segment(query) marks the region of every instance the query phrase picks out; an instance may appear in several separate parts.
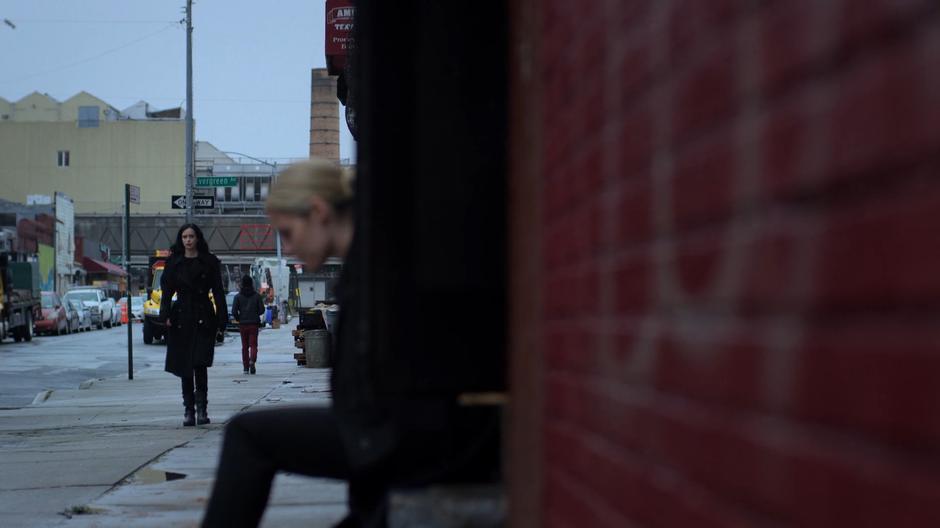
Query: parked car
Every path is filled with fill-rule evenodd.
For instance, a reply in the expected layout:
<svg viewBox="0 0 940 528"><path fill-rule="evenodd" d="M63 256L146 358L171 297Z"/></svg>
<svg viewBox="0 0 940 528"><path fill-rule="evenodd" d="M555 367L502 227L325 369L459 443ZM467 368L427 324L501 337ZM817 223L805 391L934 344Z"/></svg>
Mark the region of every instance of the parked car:
<svg viewBox="0 0 940 528"><path fill-rule="evenodd" d="M135 320L142 321L144 316L144 296L131 296L131 315Z"/></svg>
<svg viewBox="0 0 940 528"><path fill-rule="evenodd" d="M77 299L90 309L93 324L99 329L105 327L109 328L113 326L114 318L114 301L106 296L103 290L99 288L89 287L83 287L70 290L65 296L68 300Z"/></svg>
<svg viewBox="0 0 940 528"><path fill-rule="evenodd" d="M143 320L143 297L137 296L131 296L131 309L128 314L129 318L135 320ZM120 313L124 311L124 307L127 303L127 297L121 297L118 301L118 305L120 309Z"/></svg>
<svg viewBox="0 0 940 528"><path fill-rule="evenodd" d="M41 318L34 322L34 332L58 335L65 333L69 333L69 326L67 314L60 297L54 292L43 291L41 294Z"/></svg>
<svg viewBox="0 0 940 528"><path fill-rule="evenodd" d="M228 315L228 323L226 329L227 330L239 331L239 322L232 317L232 311L233 307L234 299L238 292L234 291L226 294L226 300Z"/></svg>
<svg viewBox="0 0 940 528"><path fill-rule="evenodd" d="M77 332L81 330L81 317L78 311L73 304L73 303L63 300L62 305L66 313L66 318L68 326L68 333Z"/></svg>
<svg viewBox="0 0 940 528"><path fill-rule="evenodd" d="M85 330L89 331L92 330L93 326L90 309L77 299L64 300L66 305L71 307L78 317L78 325L72 330Z"/></svg>
<svg viewBox="0 0 940 528"><path fill-rule="evenodd" d="M120 299L116 300L112 299L112 326L120 326L122 321L122 312L121 307L119 303Z"/></svg>

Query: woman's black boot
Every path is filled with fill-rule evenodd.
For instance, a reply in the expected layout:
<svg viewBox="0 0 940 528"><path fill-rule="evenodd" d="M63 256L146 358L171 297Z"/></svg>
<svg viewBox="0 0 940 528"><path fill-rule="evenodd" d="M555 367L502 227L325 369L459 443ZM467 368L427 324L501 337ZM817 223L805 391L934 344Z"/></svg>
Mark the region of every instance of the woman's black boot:
<svg viewBox="0 0 940 528"><path fill-rule="evenodd" d="M196 425L202 425L209 424L210 420L207 414L207 392L203 391L200 391L195 393L196 407Z"/></svg>
<svg viewBox="0 0 940 528"><path fill-rule="evenodd" d="M191 392L190 394L183 393L184 407L184 417L183 426L186 427L194 426L196 424L196 420L194 406L194 396Z"/></svg>

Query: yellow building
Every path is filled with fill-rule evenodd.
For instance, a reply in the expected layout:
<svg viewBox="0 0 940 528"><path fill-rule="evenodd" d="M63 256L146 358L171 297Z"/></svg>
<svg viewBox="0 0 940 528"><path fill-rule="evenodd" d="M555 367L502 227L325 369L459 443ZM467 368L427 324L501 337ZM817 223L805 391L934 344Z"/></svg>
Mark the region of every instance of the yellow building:
<svg viewBox="0 0 940 528"><path fill-rule="evenodd" d="M140 186L140 206L133 206L133 213L171 213L171 194L184 194L185 123L181 109L150 112L149 105L142 102L122 111L83 91L61 103L47 95L34 92L13 103L0 97L0 198L25 203L28 195L53 195L57 190L74 198L75 214L123 212L124 183Z"/></svg>

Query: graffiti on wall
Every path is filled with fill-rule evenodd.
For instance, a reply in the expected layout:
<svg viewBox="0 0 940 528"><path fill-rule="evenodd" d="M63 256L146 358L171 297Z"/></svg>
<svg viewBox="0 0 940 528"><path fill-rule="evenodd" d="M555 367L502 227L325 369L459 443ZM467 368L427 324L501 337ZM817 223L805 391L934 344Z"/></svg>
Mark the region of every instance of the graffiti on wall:
<svg viewBox="0 0 940 528"><path fill-rule="evenodd" d="M40 286L42 291L53 291L55 284L54 280L55 262L55 254L53 246L39 243L38 249L40 276Z"/></svg>

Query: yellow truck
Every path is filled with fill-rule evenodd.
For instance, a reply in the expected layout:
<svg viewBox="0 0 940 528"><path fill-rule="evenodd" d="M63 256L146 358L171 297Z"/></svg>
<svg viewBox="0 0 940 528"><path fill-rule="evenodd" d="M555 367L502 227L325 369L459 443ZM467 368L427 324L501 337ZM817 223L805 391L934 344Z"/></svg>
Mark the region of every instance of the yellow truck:
<svg viewBox="0 0 940 528"><path fill-rule="evenodd" d="M165 267L166 260L169 256L169 250L159 250L149 259L147 296L144 303L143 340L145 344L152 344L154 340L162 340L166 334L165 322L159 319L159 313L162 294L160 284L160 280Z"/></svg>

